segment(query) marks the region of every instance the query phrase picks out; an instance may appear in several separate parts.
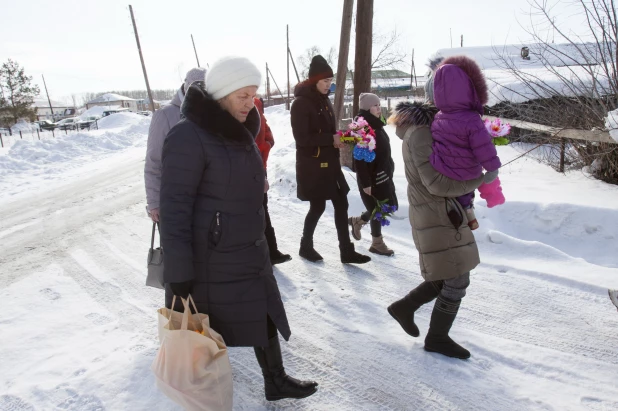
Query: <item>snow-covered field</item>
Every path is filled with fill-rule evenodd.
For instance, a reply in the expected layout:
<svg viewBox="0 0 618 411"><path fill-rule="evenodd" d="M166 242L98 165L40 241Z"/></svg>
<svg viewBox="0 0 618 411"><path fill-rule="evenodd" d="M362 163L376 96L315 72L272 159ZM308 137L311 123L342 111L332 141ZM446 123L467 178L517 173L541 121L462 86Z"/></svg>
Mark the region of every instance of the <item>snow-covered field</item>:
<svg viewBox="0 0 618 411"><path fill-rule="evenodd" d="M472 282L451 335L472 352L471 360L461 361L423 352L423 340L432 306L421 307L418 317L422 337L415 339L404 333L386 312L386 306L422 281L407 219L396 221L385 230L386 241L396 252L395 258L375 257L371 263L356 268L339 263L332 209L329 205L316 231L316 249L326 258L323 264L310 264L297 256L301 227L308 205L295 199L294 146L287 113L280 106L266 109L277 142L269 160L270 208L281 250L295 255L292 261L274 268L293 331L291 342L282 344L289 374L320 381L319 393L305 400L268 403L263 399L260 370L250 348L230 349L235 385L235 410L618 410L618 313L607 297L607 288L618 288L618 189L575 172L564 176L529 159L521 159L502 170L501 178L507 199L506 205L490 210L479 200L477 212L481 227L476 233L483 263L472 273ZM110 116L100 131L63 136L52 141L20 142L0 153L0 302L0 410L177 410L176 406L156 390L149 366L158 348L155 311L162 305L162 291L145 287L145 261L151 226L144 212L143 163L149 118L128 114ZM400 141L389 127L396 164L396 181L403 218L408 211ZM363 210L355 189L349 195L351 215ZM498 148L504 163L520 154L512 147ZM367 250L369 232L356 247ZM355 187L354 174L345 172L351 187Z"/></svg>

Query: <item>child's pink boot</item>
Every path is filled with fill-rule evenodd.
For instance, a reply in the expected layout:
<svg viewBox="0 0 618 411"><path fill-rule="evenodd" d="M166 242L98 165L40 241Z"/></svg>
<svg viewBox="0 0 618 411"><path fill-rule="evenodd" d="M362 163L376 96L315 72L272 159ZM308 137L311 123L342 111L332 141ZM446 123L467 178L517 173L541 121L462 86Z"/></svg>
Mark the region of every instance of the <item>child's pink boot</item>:
<svg viewBox="0 0 618 411"><path fill-rule="evenodd" d="M505 198L503 194L499 178L498 177L490 183L483 183L478 189L480 193L480 197L486 200L488 208L491 208L505 203Z"/></svg>

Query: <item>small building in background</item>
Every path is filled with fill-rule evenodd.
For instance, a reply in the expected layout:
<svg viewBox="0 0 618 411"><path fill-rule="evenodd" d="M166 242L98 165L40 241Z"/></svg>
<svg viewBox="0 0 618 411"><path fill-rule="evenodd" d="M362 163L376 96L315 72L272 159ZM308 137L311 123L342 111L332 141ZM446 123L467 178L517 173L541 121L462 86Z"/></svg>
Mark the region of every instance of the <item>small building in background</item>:
<svg viewBox="0 0 618 411"><path fill-rule="evenodd" d="M106 93L86 103L86 110L96 106L119 106L123 108L127 108L129 111L134 112L141 111L138 107L138 100L134 99L124 96L112 93Z"/></svg>
<svg viewBox="0 0 618 411"><path fill-rule="evenodd" d="M37 121L44 120L49 120L55 122L65 118L75 116L76 114L76 108L69 104L58 102L51 99L51 109L50 106L50 101L44 98L38 98L34 100L33 106L36 110ZM51 113L53 108L53 114Z"/></svg>

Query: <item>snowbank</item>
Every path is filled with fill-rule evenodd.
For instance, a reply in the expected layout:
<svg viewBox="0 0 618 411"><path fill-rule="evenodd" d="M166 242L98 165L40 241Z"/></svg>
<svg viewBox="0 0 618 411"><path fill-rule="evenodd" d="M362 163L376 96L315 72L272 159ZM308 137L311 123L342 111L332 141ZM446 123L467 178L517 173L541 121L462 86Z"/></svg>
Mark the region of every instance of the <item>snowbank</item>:
<svg viewBox="0 0 618 411"><path fill-rule="evenodd" d="M53 175L61 175L67 170L88 162L96 161L108 155L128 148L144 146L146 141L151 118L131 113L118 113L99 120L99 130L81 131L67 135L57 134L57 138L49 138L38 141L17 140L9 147L1 150L5 152L0 157L0 191L15 192L17 186L10 181L23 180L27 184L35 184L37 179L47 180Z"/></svg>
<svg viewBox="0 0 618 411"><path fill-rule="evenodd" d="M120 109L122 107L117 105L112 105L114 106L95 106L90 108L82 113L81 112L80 118L84 119L90 116L97 116L101 117L104 111Z"/></svg>
<svg viewBox="0 0 618 411"><path fill-rule="evenodd" d="M607 116L605 125L610 134L611 137L617 142L618 142L618 109L608 113L608 118Z"/></svg>

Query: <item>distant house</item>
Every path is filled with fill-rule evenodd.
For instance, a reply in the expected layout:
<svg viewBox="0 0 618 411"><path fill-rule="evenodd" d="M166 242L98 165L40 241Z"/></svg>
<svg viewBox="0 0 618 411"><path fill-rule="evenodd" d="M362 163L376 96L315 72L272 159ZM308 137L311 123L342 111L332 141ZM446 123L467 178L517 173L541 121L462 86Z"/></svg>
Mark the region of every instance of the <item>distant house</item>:
<svg viewBox="0 0 618 411"><path fill-rule="evenodd" d="M151 111L150 100L147 98L143 98L145 99L140 99L136 100L137 107L138 111ZM162 106L161 101L154 100L154 105L155 110L157 110Z"/></svg>
<svg viewBox="0 0 618 411"><path fill-rule="evenodd" d="M129 109L129 111L134 112L140 111L137 104L138 100L134 99L124 96L112 93L106 93L86 103L86 110L96 106L118 106Z"/></svg>
<svg viewBox="0 0 618 411"><path fill-rule="evenodd" d="M412 80L410 74L400 70L394 69L388 70L376 70L372 71L371 82L371 91L383 96L391 96L406 95L411 90L411 86L417 87L422 87L425 82L425 76L418 76ZM346 78L346 95L353 96L353 72L348 71Z"/></svg>
<svg viewBox="0 0 618 411"><path fill-rule="evenodd" d="M573 96L582 91L592 95L592 88L597 88L596 93L602 95L604 86L608 82L599 69L597 78L591 78L589 74L591 63L603 60L595 54L599 53L594 43L569 44L533 44L455 48L438 50L434 56L446 58L457 55L465 55L472 58L479 64L486 78L489 89L489 107L505 102L512 103L522 103L556 95ZM573 87L566 86L570 81L575 83ZM512 69L518 70L516 75Z"/></svg>
<svg viewBox="0 0 618 411"><path fill-rule="evenodd" d="M36 114L37 120L48 120L55 121L76 115L76 108L70 104L62 103L52 100L51 101L51 109L50 107L50 103L47 99L39 98L34 100L33 106L36 110ZM53 110L53 116L52 113L52 108Z"/></svg>

